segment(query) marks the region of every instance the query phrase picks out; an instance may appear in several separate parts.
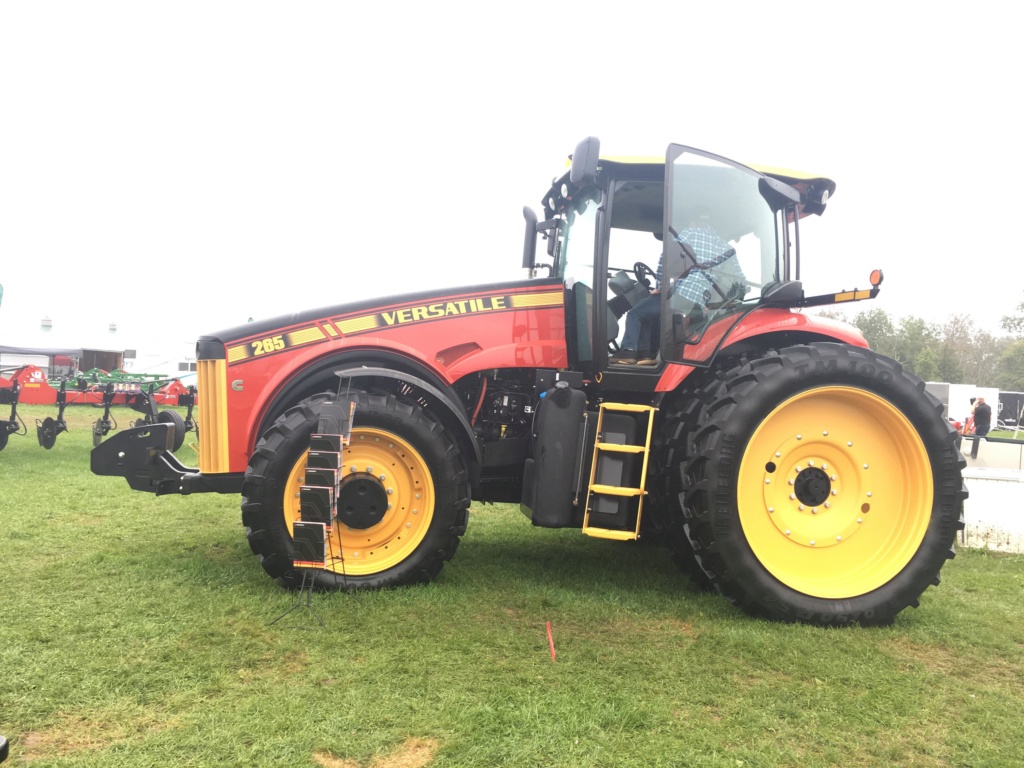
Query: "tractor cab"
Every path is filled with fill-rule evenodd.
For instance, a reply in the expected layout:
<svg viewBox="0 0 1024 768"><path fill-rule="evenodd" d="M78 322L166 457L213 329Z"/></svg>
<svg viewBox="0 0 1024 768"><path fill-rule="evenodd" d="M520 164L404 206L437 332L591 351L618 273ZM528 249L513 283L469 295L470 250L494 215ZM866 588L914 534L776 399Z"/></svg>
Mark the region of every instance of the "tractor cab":
<svg viewBox="0 0 1024 768"><path fill-rule="evenodd" d="M541 267L565 281L568 294L567 319L570 357L579 369L601 370L635 362L626 354L616 354L624 344L659 369L664 362L706 366L739 320L760 307L806 306L799 268L799 218L810 213L821 213L835 186L831 180L778 171L761 171L712 154L679 145L670 145L664 160L599 158L597 138L587 138L576 147L570 170L554 183L544 200L545 221L528 226L524 267ZM548 261L538 266L532 241L538 231L546 238Z"/></svg>

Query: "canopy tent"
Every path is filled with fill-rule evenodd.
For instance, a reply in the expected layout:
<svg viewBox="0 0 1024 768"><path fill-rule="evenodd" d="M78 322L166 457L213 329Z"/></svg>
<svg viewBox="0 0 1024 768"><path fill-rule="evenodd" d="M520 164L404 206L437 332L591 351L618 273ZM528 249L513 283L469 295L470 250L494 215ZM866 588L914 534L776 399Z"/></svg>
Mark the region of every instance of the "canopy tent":
<svg viewBox="0 0 1024 768"><path fill-rule="evenodd" d="M108 371L117 370L123 368L124 350L119 351L78 347L53 347L0 345L0 365L20 365L32 361L25 358L38 357L45 357L50 361L48 374L52 376L58 372L54 370L56 363L55 358L77 358L79 370L85 371L97 368ZM61 370L59 374L64 375L70 372Z"/></svg>
<svg viewBox="0 0 1024 768"><path fill-rule="evenodd" d="M43 356L51 357L56 356L81 357L84 352L83 348L75 348L33 347L18 347L14 346L0 345L0 354Z"/></svg>

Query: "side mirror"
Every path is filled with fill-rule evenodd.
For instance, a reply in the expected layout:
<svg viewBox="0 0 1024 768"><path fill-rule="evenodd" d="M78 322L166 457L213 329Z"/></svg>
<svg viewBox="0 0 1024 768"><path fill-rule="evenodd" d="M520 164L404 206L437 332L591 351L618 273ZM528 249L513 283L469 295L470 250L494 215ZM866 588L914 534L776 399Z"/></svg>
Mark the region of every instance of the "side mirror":
<svg viewBox="0 0 1024 768"><path fill-rule="evenodd" d="M570 183L577 187L585 186L593 183L596 179L600 147L600 140L595 137L588 137L577 145L573 153L569 179Z"/></svg>
<svg viewBox="0 0 1024 768"><path fill-rule="evenodd" d="M762 177L759 181L759 191L762 196L769 204L774 211L780 210L788 205L799 204L801 200L800 192L792 186L771 177Z"/></svg>
<svg viewBox="0 0 1024 768"><path fill-rule="evenodd" d="M532 271L535 265L536 253L537 224L538 222L537 215L528 206L524 206L523 210L523 214L526 221L522 266L524 269Z"/></svg>
<svg viewBox="0 0 1024 768"><path fill-rule="evenodd" d="M761 298L761 304L776 306L795 306L804 300L804 293L801 282L789 280L771 283L762 287Z"/></svg>

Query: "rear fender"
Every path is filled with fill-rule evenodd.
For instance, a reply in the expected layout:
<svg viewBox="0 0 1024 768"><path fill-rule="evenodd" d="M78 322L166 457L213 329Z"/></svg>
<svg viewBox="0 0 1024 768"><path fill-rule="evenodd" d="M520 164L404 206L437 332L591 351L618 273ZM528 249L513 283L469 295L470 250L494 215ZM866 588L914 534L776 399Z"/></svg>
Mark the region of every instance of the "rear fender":
<svg viewBox="0 0 1024 768"><path fill-rule="evenodd" d="M729 336L727 342L714 358L720 360L758 353L767 350L814 342L837 342L865 348L869 346L863 334L855 327L842 322L818 316L773 309L764 309L752 313L742 320ZM666 367L654 391L661 392L672 392L696 369L692 366L671 364ZM728 317L721 322L731 322Z"/></svg>

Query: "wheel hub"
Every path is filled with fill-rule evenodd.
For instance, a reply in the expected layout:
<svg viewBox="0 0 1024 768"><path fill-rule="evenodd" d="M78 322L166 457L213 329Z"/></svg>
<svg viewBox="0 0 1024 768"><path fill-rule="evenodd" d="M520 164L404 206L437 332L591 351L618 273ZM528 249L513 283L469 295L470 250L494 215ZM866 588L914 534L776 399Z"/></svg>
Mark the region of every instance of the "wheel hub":
<svg viewBox="0 0 1024 768"><path fill-rule="evenodd" d="M816 467L807 467L799 472L794 482L794 492L798 500L805 505L816 506L822 505L828 499L831 488L831 482L829 476L822 470Z"/></svg>
<svg viewBox="0 0 1024 768"><path fill-rule="evenodd" d="M354 529L368 529L381 522L388 510L388 494L382 482L376 477L367 473L359 473L347 476L340 484L337 501L337 517L342 524Z"/></svg>
<svg viewBox="0 0 1024 768"><path fill-rule="evenodd" d="M868 463L859 454L854 441L838 438L825 428L812 435L795 434L779 443L764 467L764 507L776 529L789 541L807 547L821 548L841 544L863 528L873 493L863 487L869 482Z"/></svg>

